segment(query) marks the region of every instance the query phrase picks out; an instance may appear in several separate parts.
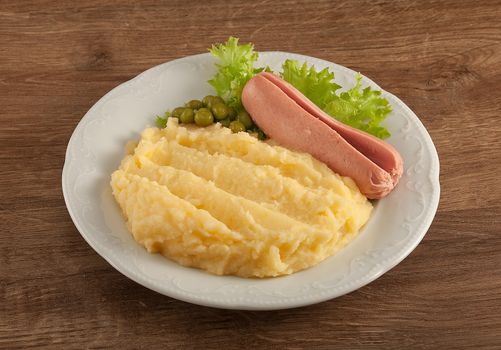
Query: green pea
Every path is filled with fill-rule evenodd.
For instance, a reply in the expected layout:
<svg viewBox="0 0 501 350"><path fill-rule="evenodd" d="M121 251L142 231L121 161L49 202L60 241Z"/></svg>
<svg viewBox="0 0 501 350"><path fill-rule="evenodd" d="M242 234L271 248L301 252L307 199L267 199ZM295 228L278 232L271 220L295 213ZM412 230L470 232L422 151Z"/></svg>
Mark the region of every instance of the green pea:
<svg viewBox="0 0 501 350"><path fill-rule="evenodd" d="M213 97L211 107L216 104L220 103L224 104L225 103L223 99L222 98L218 96L214 96L214 99Z"/></svg>
<svg viewBox="0 0 501 350"><path fill-rule="evenodd" d="M245 126L240 121L236 120L237 121L232 121L229 126L232 132L235 133L243 131L245 131Z"/></svg>
<svg viewBox="0 0 501 350"><path fill-rule="evenodd" d="M188 124L193 123L194 119L194 113L193 109L189 108L185 108L183 112L181 114L179 118L179 120L182 122L180 123Z"/></svg>
<svg viewBox="0 0 501 350"><path fill-rule="evenodd" d="M205 96L202 101L205 106L209 108L218 103L224 103L223 99L222 98L218 96L214 96L208 95L209 96Z"/></svg>
<svg viewBox="0 0 501 350"><path fill-rule="evenodd" d="M267 139L267 136L262 130L258 129L257 133L258 139L263 141Z"/></svg>
<svg viewBox="0 0 501 350"><path fill-rule="evenodd" d="M227 118L229 114L229 107L222 103L217 103L212 106L211 110L216 120L221 120Z"/></svg>
<svg viewBox="0 0 501 350"><path fill-rule="evenodd" d="M237 116L237 120L243 124L246 129L249 129L254 125L252 120L249 114L244 110L243 110L239 112Z"/></svg>
<svg viewBox="0 0 501 350"><path fill-rule="evenodd" d="M205 96L202 100L204 106L208 108L210 108L212 104L213 98L214 100L215 96L209 95L207 96Z"/></svg>
<svg viewBox="0 0 501 350"><path fill-rule="evenodd" d="M208 107L210 103L210 102L214 97L215 96L208 95L204 97L203 96L202 102L204 106Z"/></svg>
<svg viewBox="0 0 501 350"><path fill-rule="evenodd" d="M202 101L198 100L191 100L184 105L188 108L194 109L198 109L204 107L204 105Z"/></svg>
<svg viewBox="0 0 501 350"><path fill-rule="evenodd" d="M179 118L185 109L185 107L178 107L174 109L171 114L172 117Z"/></svg>
<svg viewBox="0 0 501 350"><path fill-rule="evenodd" d="M227 107L229 108L229 112L228 116L232 121L236 119L237 115L237 113L235 109L231 107Z"/></svg>
<svg viewBox="0 0 501 350"><path fill-rule="evenodd" d="M222 124L221 125L225 127L229 127L231 122L231 120L228 116L228 118L226 118L222 120L221 120L218 122Z"/></svg>
<svg viewBox="0 0 501 350"><path fill-rule="evenodd" d="M194 120L196 125L201 126L207 126L213 123L214 122L214 118L212 114L209 109L205 108L200 108L195 114Z"/></svg>

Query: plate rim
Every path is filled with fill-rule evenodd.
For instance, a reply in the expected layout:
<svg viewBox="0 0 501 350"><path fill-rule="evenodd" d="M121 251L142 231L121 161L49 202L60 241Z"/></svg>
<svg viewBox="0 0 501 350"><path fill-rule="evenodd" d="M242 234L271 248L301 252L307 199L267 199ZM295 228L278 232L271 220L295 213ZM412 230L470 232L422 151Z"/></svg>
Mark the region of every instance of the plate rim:
<svg viewBox="0 0 501 350"><path fill-rule="evenodd" d="M310 295L308 299L290 300L295 297L286 297L282 300L271 303L246 302L252 299L241 298L238 302L230 302L215 298L203 298L197 295L188 293L180 293L174 289L168 291L144 277L134 273L124 264L114 260L112 255L107 253L108 249L89 237L71 209L69 201L68 184L66 180L70 155L70 147L75 141L76 136L84 122L101 103L114 95L118 89L124 85L129 84L150 72L160 68L189 58L194 59L200 56L211 56L208 52L179 58L156 65L142 72L130 79L117 85L96 101L80 120L74 130L67 144L64 163L61 175L61 180L63 195L66 207L75 226L82 237L99 255L119 272L139 284L159 293L182 301L205 306L228 309L249 310L270 310L294 308L318 303L345 295L370 283L392 269L401 262L417 247L424 237L432 223L437 211L440 197L440 183L439 179L440 163L436 148L427 130L414 112L402 101L396 96L381 88L369 78L363 75L364 81L382 90L399 104L411 116L417 128L421 129L421 133L426 138L425 143L430 155L431 169L428 176L432 186L431 200L427 204L427 210L418 227L413 231L420 231L410 243L399 250L398 254L392 256L391 263L385 264L384 268L370 270L357 282L338 293L331 293L324 291ZM351 74L357 73L349 68L326 60L301 54L279 51L259 51L260 55L275 54L317 61L330 66L334 65L339 69ZM213 276L217 278L222 276Z"/></svg>

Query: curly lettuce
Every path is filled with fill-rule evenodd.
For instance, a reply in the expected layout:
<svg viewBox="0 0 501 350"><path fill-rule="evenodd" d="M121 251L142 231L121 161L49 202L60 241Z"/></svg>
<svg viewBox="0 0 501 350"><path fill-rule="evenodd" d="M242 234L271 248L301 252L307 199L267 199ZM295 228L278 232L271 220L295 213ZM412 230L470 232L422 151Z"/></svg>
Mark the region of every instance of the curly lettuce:
<svg viewBox="0 0 501 350"><path fill-rule="evenodd" d="M327 68L317 71L315 67L306 63L301 64L296 60L287 59L282 66L281 77L300 91L309 99L332 117L346 124L369 133L383 139L390 136L389 131L381 124L391 111L391 106L385 98L381 96L381 91L374 90L370 87L362 88L361 82L362 76L357 73L355 86L345 92L337 93L341 86L334 82L334 73ZM226 103L238 111L244 109L241 102L242 91L248 80L263 70L270 71L268 67L255 67L258 56L252 44L238 44L238 38L230 37L226 43L213 45L209 51L217 60L216 64L217 72L208 82L215 90L218 95L223 98Z"/></svg>
<svg viewBox="0 0 501 350"><path fill-rule="evenodd" d="M335 96L332 100L322 107L325 112L336 119L355 128L365 131L379 138L384 139L390 136L390 132L384 127L380 125L381 123L391 111L391 106L387 100L381 96L381 91L373 90L370 86L362 89L361 84L362 77L359 72L356 78L357 82L355 86L347 91Z"/></svg>
<svg viewBox="0 0 501 350"><path fill-rule="evenodd" d="M342 87L341 86L333 82L334 74L326 68L318 72L315 69L313 65L308 67L307 62L300 65L298 61L287 59L282 66L282 78L291 84L319 107L324 106L336 97L335 91Z"/></svg>
<svg viewBox="0 0 501 350"><path fill-rule="evenodd" d="M264 68L255 68L254 65L258 57L258 53L254 51L254 47L251 43L238 45L238 38L230 37L226 43L222 44L213 45L209 51L217 60L216 66L217 71L213 78L208 81L211 86L213 86L217 94L229 105L237 110L243 109L241 102L241 96L243 88L249 79L258 73L264 70Z"/></svg>
<svg viewBox="0 0 501 350"><path fill-rule="evenodd" d="M387 100L381 96L381 91L373 90L370 86L362 89L361 84L362 77L359 72L356 77L357 82L355 86L345 92L338 94L336 92L341 86L333 82L334 74L326 68L318 72L313 65L309 66L305 63L301 66L298 61L288 59L283 63L281 77L295 87L314 103L332 117L346 124L369 133L375 136L383 139L390 136L389 131L384 127L380 125L381 123L391 111L391 106Z"/></svg>
<svg viewBox="0 0 501 350"><path fill-rule="evenodd" d="M162 117L158 115L156 116L155 123L158 128L164 128L166 127L168 118L171 116L171 112L167 111L163 114L165 115Z"/></svg>

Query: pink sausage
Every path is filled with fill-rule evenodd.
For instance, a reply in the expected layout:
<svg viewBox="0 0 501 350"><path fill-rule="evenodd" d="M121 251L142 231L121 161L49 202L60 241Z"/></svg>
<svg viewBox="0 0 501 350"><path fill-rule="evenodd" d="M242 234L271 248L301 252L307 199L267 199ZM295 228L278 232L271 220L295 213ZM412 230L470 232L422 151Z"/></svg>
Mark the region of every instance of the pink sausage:
<svg viewBox="0 0 501 350"><path fill-rule="evenodd" d="M384 197L391 191L396 183L388 172L356 149L349 143L331 126L313 115L291 97L269 78L268 74L261 73L254 77L245 85L242 95L242 101L244 106L258 126L268 135L279 143L286 147L308 153L326 164L334 171L342 175L351 177L357 184L361 191L369 198L375 199ZM307 99L298 92L300 100Z"/></svg>
<svg viewBox="0 0 501 350"><path fill-rule="evenodd" d="M294 87L290 84L271 73L263 72L262 75L276 85L291 98L312 115L316 117L338 132L343 138L355 148L391 175L394 187L398 183L403 171L403 161L400 155L393 146L365 132L342 123L329 116Z"/></svg>

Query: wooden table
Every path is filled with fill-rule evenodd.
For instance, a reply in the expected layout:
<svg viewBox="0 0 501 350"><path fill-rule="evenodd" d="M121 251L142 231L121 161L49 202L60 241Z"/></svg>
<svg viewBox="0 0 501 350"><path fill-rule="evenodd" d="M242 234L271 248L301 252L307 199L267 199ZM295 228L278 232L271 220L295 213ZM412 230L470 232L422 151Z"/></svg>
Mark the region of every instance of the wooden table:
<svg viewBox="0 0 501 350"><path fill-rule="evenodd" d="M0 2L0 335L0 349L21 349L36 347L72 349L94 348L283 349L383 349L501 349L501 101L501 1L282 1L235 2L219 1L108 1L24 1L4 0ZM425 239L406 260L371 284L348 295L310 307L272 312L228 311L195 306L159 295L125 278L94 252L77 232L64 205L60 180L66 145L81 116L106 92L150 67L172 59L205 51L213 43L225 40L230 34L255 43L258 50L282 50L320 57L360 71L406 102L419 116L433 138L440 157L442 194L438 213Z"/></svg>

